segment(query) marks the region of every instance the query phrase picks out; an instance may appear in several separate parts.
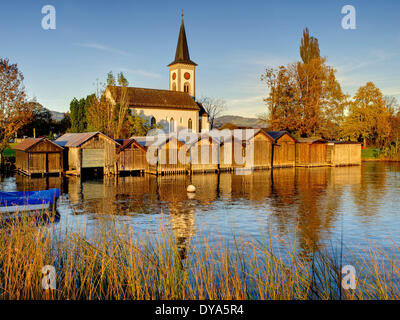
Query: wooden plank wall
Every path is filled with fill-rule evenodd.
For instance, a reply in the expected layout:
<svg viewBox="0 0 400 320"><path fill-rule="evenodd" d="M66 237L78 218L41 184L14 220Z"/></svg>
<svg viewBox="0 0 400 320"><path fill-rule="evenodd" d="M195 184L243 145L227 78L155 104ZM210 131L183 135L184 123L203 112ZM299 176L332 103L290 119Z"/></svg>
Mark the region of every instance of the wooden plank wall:
<svg viewBox="0 0 400 320"><path fill-rule="evenodd" d="M30 149L26 151L16 150L16 168L18 172L28 175L36 174L40 174L55 173L62 174L63 170L62 154L62 150L48 140L43 140L34 146Z"/></svg>
<svg viewBox="0 0 400 320"><path fill-rule="evenodd" d="M186 150L186 146L182 143L176 140L172 139L162 145L158 150L158 158L157 171L156 169L157 174L165 175L174 174L186 174L188 170L188 165L191 165L183 158L185 157L180 157L180 150Z"/></svg>
<svg viewBox="0 0 400 320"><path fill-rule="evenodd" d="M202 139L201 139L195 143L190 147L190 170L193 172L217 172L219 167L218 165L219 157L218 151L219 147L218 143L214 141L207 137Z"/></svg>
<svg viewBox="0 0 400 320"><path fill-rule="evenodd" d="M334 166L351 165L361 165L361 144L334 144L332 148L330 148L330 153L329 157L332 165Z"/></svg>
<svg viewBox="0 0 400 320"><path fill-rule="evenodd" d="M146 152L143 150L132 144L117 155L117 163L119 172L124 171L147 171L148 167L148 164L146 160Z"/></svg>
<svg viewBox="0 0 400 320"><path fill-rule="evenodd" d="M257 169L268 169L272 167L272 141L263 135L262 134L258 134L250 140L248 145L246 147L246 167ZM249 157L247 150L254 152L254 158L252 162Z"/></svg>
<svg viewBox="0 0 400 320"><path fill-rule="evenodd" d="M105 137L101 135L96 135L84 143L79 147L69 147L68 154L68 160L69 170L76 171L77 176L81 174L82 152L83 149L104 149L104 175L116 174L116 150L117 146L113 140Z"/></svg>
<svg viewBox="0 0 400 320"><path fill-rule="evenodd" d="M296 149L295 143L289 135L286 134L277 140L277 144L274 145L273 158L273 167L291 167L295 166L295 147Z"/></svg>
<svg viewBox="0 0 400 320"><path fill-rule="evenodd" d="M327 165L326 157L327 157L327 143L296 143L296 166L322 166Z"/></svg>
<svg viewBox="0 0 400 320"><path fill-rule="evenodd" d="M245 166L245 162L243 163L238 162L240 161L235 160L235 153L237 153L239 157L244 155L243 154L239 154L245 150L240 142L234 141L229 141L231 142L226 142L220 145L220 164L219 166L221 171L231 171L238 168L242 168Z"/></svg>

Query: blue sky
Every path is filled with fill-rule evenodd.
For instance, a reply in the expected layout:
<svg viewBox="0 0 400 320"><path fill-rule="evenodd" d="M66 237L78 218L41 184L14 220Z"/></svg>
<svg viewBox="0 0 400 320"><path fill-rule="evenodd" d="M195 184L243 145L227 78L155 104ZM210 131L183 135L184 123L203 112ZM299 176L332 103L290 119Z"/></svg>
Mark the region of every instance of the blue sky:
<svg viewBox="0 0 400 320"><path fill-rule="evenodd" d="M328 57L328 63L337 69L337 76L345 92L353 94L358 87L372 80L386 95L395 95L400 101L400 0L341 0L317 1L310 0L218 1L128 1L20 0L2 3L0 14L0 56L17 63L24 75L28 94L49 109L65 112L69 109L69 102L75 97L84 97L96 89L96 78L103 82L108 71L124 72L132 86L163 89L168 89L168 65L174 57L180 22L180 13L183 8L191 59L198 63L196 78L196 97L211 96L226 99L228 108L225 113L252 117L267 110L262 99L267 96L267 89L259 79L266 66L276 66L299 60L299 45L303 28L308 27L311 34L319 39L321 54ZM341 8L349 3L356 8L357 30L344 30L341 26ZM49 4L56 7L56 30L42 30L42 7Z"/></svg>

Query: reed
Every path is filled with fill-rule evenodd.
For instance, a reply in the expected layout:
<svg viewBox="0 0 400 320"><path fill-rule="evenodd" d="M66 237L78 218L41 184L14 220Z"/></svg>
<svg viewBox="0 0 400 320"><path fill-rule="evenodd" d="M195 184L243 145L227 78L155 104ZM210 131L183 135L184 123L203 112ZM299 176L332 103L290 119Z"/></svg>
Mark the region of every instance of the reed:
<svg viewBox="0 0 400 320"><path fill-rule="evenodd" d="M161 228L159 237L150 234L138 236L129 227L122 227L110 220L99 230L86 230L72 231L58 225L41 225L31 218L4 224L0 230L0 299L214 299L400 299L399 280L400 266L397 246L390 252L371 247L361 254L351 254L345 257L332 250L320 249L308 255L299 254L294 245L286 242L283 249L274 249L272 237L263 242L246 239L234 239L233 243L209 241L205 236L194 244L187 243L182 260L182 247L167 230ZM358 280L357 289L348 291L341 289L341 261L349 261L356 267ZM50 264L56 268L56 290L44 290L42 286L42 267Z"/></svg>

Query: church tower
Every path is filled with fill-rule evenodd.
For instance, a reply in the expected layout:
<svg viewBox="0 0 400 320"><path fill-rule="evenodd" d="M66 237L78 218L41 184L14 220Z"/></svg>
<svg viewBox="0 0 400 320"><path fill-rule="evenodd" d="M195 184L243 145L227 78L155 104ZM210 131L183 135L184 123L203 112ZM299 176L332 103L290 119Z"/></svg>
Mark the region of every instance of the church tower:
<svg viewBox="0 0 400 320"><path fill-rule="evenodd" d="M177 91L186 92L191 96L195 97L195 69L197 65L196 63L190 60L189 51L186 36L183 19L183 12L182 15L182 20L180 29L175 58L173 62L168 65L169 69L169 89L173 91Z"/></svg>

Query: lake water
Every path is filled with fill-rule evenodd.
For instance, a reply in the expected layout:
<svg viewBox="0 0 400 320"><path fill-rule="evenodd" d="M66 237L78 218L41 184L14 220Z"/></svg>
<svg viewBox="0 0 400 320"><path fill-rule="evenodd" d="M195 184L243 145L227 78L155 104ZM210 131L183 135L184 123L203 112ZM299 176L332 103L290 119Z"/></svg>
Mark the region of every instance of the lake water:
<svg viewBox="0 0 400 320"><path fill-rule="evenodd" d="M300 250L309 251L310 245L327 246L342 241L346 249L360 250L368 245L390 248L395 244L400 244L400 163L366 162L362 166L327 168L306 168L278 169L271 171L256 171L250 175L237 175L230 173L156 177L151 175L122 177L107 177L100 179L82 180L76 177L66 178L53 177L45 178L31 178L19 176L0 178L0 190L11 191L38 190L57 187L62 190L63 196L57 204L61 219L55 224L75 230L85 229L93 232L105 222L131 226L137 234L143 233L158 234L161 224L171 231L182 248L190 241L201 244L205 235L210 242L223 240L230 243L234 237L248 237L254 239L266 239L277 236L292 240ZM194 198L187 194L186 187L190 183L198 187Z"/></svg>

